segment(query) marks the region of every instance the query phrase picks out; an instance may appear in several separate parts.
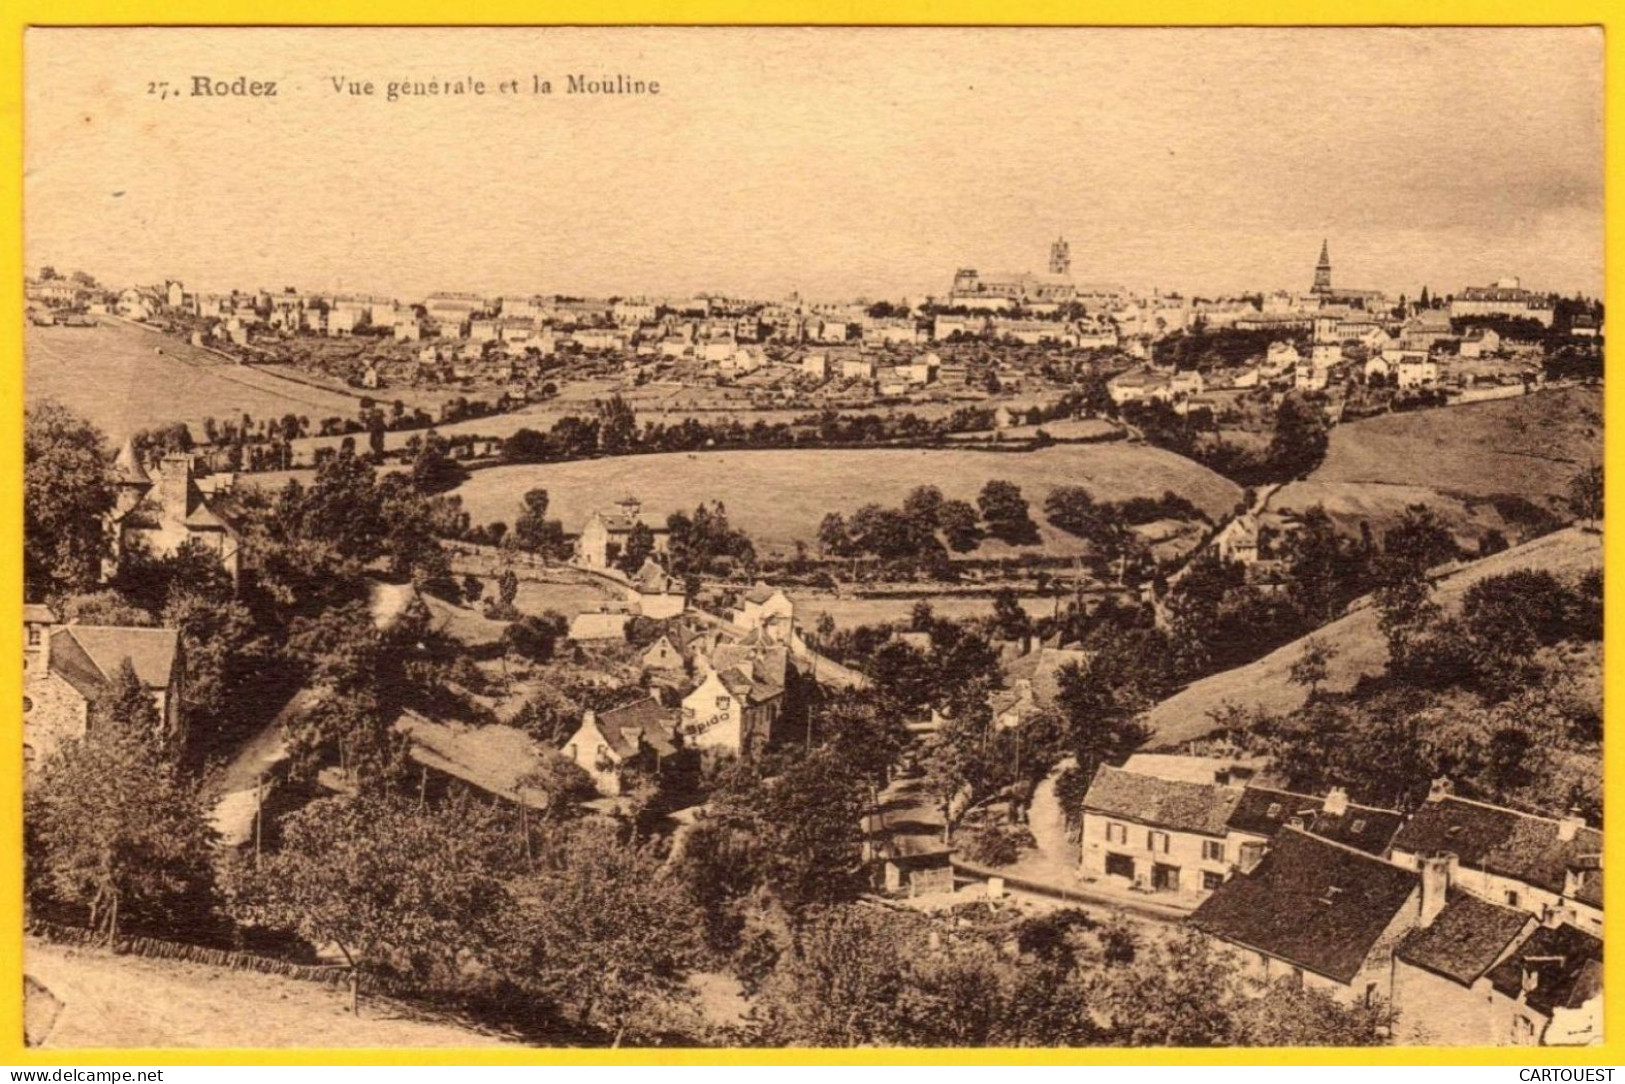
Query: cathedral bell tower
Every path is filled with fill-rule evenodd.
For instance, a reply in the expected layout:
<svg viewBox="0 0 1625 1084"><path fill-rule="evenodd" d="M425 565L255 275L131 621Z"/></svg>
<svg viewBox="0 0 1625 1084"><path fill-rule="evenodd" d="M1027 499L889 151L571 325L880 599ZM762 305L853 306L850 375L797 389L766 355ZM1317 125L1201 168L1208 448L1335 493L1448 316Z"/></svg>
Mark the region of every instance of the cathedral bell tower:
<svg viewBox="0 0 1625 1084"><path fill-rule="evenodd" d="M1070 254L1068 242L1063 238L1058 238L1051 247L1049 270L1052 275L1067 276L1070 272Z"/></svg>

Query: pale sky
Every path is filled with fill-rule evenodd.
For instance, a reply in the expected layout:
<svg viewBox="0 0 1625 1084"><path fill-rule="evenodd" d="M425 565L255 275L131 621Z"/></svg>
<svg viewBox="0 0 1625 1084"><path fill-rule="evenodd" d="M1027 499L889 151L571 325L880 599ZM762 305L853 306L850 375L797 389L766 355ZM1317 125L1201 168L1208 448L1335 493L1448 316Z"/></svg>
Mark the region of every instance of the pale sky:
<svg viewBox="0 0 1625 1084"><path fill-rule="evenodd" d="M682 294L705 290L743 296L897 297L946 292L955 268L1043 271L1055 236L1071 241L1074 279L1201 293L1308 288L1322 237L1330 239L1335 284L1415 294L1424 284L1444 293L1514 274L1532 288L1600 293L1602 276L1602 32L1590 29L1151 30L641 29L367 30L31 29L26 34L26 264L87 269L111 284L178 278L197 290L275 287L364 290L413 299L438 288L497 294ZM150 81L189 89L192 75L278 81L276 98L150 97ZM659 81L659 96L586 97L564 93L568 72ZM384 100L387 81L484 79L486 96ZM332 78L375 82L377 98L335 94ZM534 75L552 82L551 96L531 94ZM511 78L523 93L497 92Z"/></svg>

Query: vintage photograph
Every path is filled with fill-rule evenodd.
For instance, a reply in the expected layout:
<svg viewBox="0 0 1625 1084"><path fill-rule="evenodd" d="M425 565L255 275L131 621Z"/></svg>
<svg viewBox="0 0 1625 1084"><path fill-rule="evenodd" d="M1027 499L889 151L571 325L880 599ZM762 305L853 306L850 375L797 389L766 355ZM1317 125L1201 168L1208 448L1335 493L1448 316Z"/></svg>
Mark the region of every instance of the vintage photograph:
<svg viewBox="0 0 1625 1084"><path fill-rule="evenodd" d="M26 1043L47 1048L1038 1048L1562 1046L1602 1042L1603 31L1599 28L32 28L25 33L23 709Z"/></svg>

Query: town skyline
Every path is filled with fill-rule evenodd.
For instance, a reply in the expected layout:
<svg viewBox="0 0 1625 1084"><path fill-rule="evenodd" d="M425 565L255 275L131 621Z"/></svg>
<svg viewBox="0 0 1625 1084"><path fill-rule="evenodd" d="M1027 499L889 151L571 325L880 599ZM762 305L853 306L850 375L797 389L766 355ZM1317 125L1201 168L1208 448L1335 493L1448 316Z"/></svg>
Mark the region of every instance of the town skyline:
<svg viewBox="0 0 1625 1084"><path fill-rule="evenodd" d="M30 84L27 264L83 268L109 281L140 282L171 274L208 291L286 285L407 297L445 289L488 292L894 299L944 294L954 270L1037 271L1057 234L1072 242L1074 279L1203 296L1307 289L1323 237L1341 284L1391 293L1450 292L1515 274L1534 290L1595 295L1601 291L1601 84L1600 35L1584 29L1527 32L1514 65L1494 64L1496 30L996 31L998 50L974 47L989 32L781 30L737 41L726 30L457 32L450 40L391 30L257 32L252 49L238 31L30 31L30 61L60 76ZM354 72L359 36L384 35L399 75L632 70L661 80L658 98L350 100L321 84L335 71ZM192 70L281 72L284 94L274 104L120 98L141 72ZM1332 124L1297 112L1309 97L1347 103ZM121 34L118 46L77 49L70 37ZM167 124L156 130L140 118L161 107ZM246 123L220 125L222 109Z"/></svg>

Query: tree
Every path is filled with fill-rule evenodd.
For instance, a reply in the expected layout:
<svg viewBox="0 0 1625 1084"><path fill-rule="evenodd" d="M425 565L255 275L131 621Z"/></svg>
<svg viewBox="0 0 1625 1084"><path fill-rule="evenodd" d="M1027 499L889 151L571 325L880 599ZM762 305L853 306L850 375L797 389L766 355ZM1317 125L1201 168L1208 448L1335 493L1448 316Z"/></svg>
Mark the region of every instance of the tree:
<svg viewBox="0 0 1625 1084"><path fill-rule="evenodd" d="M461 594L465 602L471 606L477 603L484 594L484 582L472 573L467 573L464 577L461 584Z"/></svg>
<svg viewBox="0 0 1625 1084"><path fill-rule="evenodd" d="M1306 638L1299 657L1290 667L1289 678L1295 684L1308 687L1311 699L1317 695L1321 684L1327 680L1329 663L1338 653L1337 648L1317 637Z"/></svg>
<svg viewBox="0 0 1625 1084"><path fill-rule="evenodd" d="M962 500L947 500L938 508L938 527L950 550L960 553L969 552L979 547L982 537L977 512L971 504Z"/></svg>
<svg viewBox="0 0 1625 1084"><path fill-rule="evenodd" d="M503 882L518 853L493 811L477 803L455 800L444 806L422 807L397 795L319 799L282 821L283 845L249 874L240 905L242 917L272 927L292 930L314 944L336 944L352 969L352 1006L358 995L361 975L402 975L420 984L456 982L468 962L487 959L498 929L513 905Z"/></svg>
<svg viewBox="0 0 1625 1084"><path fill-rule="evenodd" d="M989 533L1010 545L1032 545L1038 542L1037 528L1030 516L1029 507L1018 486L1007 481L993 479L985 483L978 497L978 508Z"/></svg>
<svg viewBox="0 0 1625 1084"><path fill-rule="evenodd" d="M541 852L541 869L515 883L517 909L505 924L500 970L516 988L572 1010L582 1027L600 1030L616 1048L626 1041L656 1037L668 1029L671 1007L693 997L686 977L701 962L701 919L680 878L674 877L650 846L623 844L610 828L590 821L558 828Z"/></svg>
<svg viewBox="0 0 1625 1084"><path fill-rule="evenodd" d="M1269 448L1268 457L1272 473L1279 479L1301 478L1312 471L1323 460L1328 443L1327 425L1323 410L1294 391L1286 395L1277 410L1274 433Z"/></svg>
<svg viewBox="0 0 1625 1084"><path fill-rule="evenodd" d="M1122 760L1145 740L1147 733L1136 717L1142 704L1133 702L1136 690L1114 679L1108 658L1099 654L1089 664L1067 663L1058 672L1059 687L1056 700L1065 724L1068 743L1074 752L1080 772L1091 781L1100 764Z"/></svg>
<svg viewBox="0 0 1625 1084"><path fill-rule="evenodd" d="M504 569L498 578L498 596L500 603L504 606L512 606L516 600L519 585L517 575L512 569Z"/></svg>
<svg viewBox="0 0 1625 1084"><path fill-rule="evenodd" d="M122 925L148 931L195 937L206 924L213 905L211 863L214 838L196 788L171 770L154 752L147 714L155 715L149 695L139 717L111 722L123 695L116 693L98 706L98 719L83 739L67 741L45 764L27 791L27 869L30 894L84 910L90 927L114 941Z"/></svg>
<svg viewBox="0 0 1625 1084"><path fill-rule="evenodd" d="M431 429L426 435L412 464L412 483L418 494L427 495L451 491L468 478L468 472L464 467L451 458L448 440Z"/></svg>
<svg viewBox="0 0 1625 1084"><path fill-rule="evenodd" d="M25 416L23 501L24 505L24 580L31 597L92 589L101 577L103 560L109 555L107 522L115 497L106 447L101 433L89 423L52 399L29 406Z"/></svg>
<svg viewBox="0 0 1625 1084"><path fill-rule="evenodd" d="M1574 514L1585 523L1586 529L1592 529L1602 519L1604 491L1603 472L1601 465L1594 465L1578 472L1570 482L1568 496L1569 505Z"/></svg>
<svg viewBox="0 0 1625 1084"><path fill-rule="evenodd" d="M556 555L563 541L563 528L558 520L549 520L546 516L549 505L549 495L547 489L533 488L523 495L520 512L514 523L513 535L517 544L523 549L532 553L552 556Z"/></svg>
<svg viewBox="0 0 1625 1084"><path fill-rule="evenodd" d="M655 547L655 539L651 528L639 520L628 534L626 545L617 563L618 568L629 575L635 575L641 568L645 561L653 554Z"/></svg>
<svg viewBox="0 0 1625 1084"><path fill-rule="evenodd" d="M265 652L251 611L239 601L219 598L194 588L172 589L162 612L162 626L178 630L185 678L182 684L182 713L186 730L191 735L215 735L227 730L225 717L260 671Z"/></svg>
<svg viewBox="0 0 1625 1084"><path fill-rule="evenodd" d="M557 641L568 632L568 620L556 612L550 610L541 615L526 615L511 623L503 632L502 642L504 650L536 662L549 662L553 657Z"/></svg>
<svg viewBox="0 0 1625 1084"><path fill-rule="evenodd" d="M1031 618L1021 605L1018 597L1012 588L1002 587L994 594L993 619L1000 637L1007 640L1021 640L1030 635L1032 628Z"/></svg>
<svg viewBox="0 0 1625 1084"><path fill-rule="evenodd" d="M617 394L609 400L598 405L598 450L605 455L624 455L635 447L637 436L637 425L635 413L630 405Z"/></svg>
<svg viewBox="0 0 1625 1084"><path fill-rule="evenodd" d="M753 884L767 886L784 905L793 911L812 904L850 898L859 887L858 879L861 820L871 801L872 781L864 769L846 761L836 746L820 746L771 775L760 761L742 764L727 772L712 796L713 815L718 829L751 840L755 861L749 874Z"/></svg>

